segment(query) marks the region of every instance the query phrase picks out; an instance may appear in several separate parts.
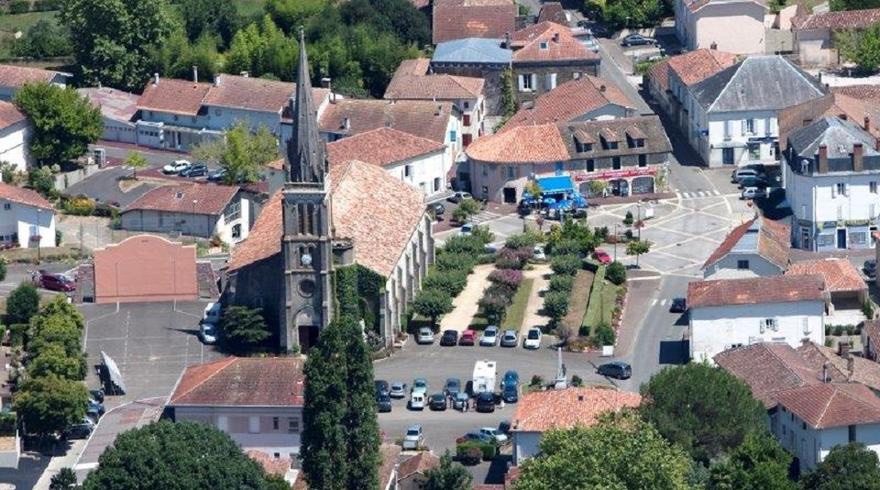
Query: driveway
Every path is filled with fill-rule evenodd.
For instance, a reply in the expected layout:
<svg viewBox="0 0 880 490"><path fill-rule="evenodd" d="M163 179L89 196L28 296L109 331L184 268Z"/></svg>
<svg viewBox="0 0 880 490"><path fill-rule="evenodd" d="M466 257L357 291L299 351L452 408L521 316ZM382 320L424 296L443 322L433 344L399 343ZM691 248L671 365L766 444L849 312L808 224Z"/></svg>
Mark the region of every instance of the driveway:
<svg viewBox="0 0 880 490"><path fill-rule="evenodd" d="M119 165L104 168L91 176L67 188L63 193L73 196L82 195L92 198L99 202L111 204L121 207L126 206L150 190L159 185L144 182L124 192L119 188L119 180L132 175L132 169Z"/></svg>

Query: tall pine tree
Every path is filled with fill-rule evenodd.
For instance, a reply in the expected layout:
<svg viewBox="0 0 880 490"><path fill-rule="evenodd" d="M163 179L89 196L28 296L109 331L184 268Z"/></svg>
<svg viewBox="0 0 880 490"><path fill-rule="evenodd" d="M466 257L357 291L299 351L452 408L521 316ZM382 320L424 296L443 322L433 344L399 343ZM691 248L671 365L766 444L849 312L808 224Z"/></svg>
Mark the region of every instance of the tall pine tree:
<svg viewBox="0 0 880 490"><path fill-rule="evenodd" d="M379 442L380 438L376 414L372 364L368 349L357 321L348 315L336 320L321 332L317 343L310 352L304 370L306 379L304 417L301 453L303 468L310 488L318 490L378 489Z"/></svg>

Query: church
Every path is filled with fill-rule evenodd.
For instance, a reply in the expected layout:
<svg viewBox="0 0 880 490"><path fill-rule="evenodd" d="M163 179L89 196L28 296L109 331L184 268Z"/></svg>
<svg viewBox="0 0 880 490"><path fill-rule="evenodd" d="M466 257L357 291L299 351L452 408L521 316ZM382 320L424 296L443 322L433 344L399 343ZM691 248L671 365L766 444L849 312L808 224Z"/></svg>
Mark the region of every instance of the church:
<svg viewBox="0 0 880 490"><path fill-rule="evenodd" d="M401 327L409 303L413 300L434 257L434 243L431 222L422 193L386 172L382 167L354 160L328 164L325 141L320 137L309 72L305 43L301 41L296 91L291 110L293 127L286 145L284 187L271 196L254 224L247 239L236 246L229 260L223 298L224 304L262 308L263 314L270 326L277 326L280 351L307 350L314 344L321 329L333 319L337 307L335 293L338 272L347 268L361 271L358 277L369 276L378 286L360 299L366 331L374 331L386 346L390 346Z"/></svg>

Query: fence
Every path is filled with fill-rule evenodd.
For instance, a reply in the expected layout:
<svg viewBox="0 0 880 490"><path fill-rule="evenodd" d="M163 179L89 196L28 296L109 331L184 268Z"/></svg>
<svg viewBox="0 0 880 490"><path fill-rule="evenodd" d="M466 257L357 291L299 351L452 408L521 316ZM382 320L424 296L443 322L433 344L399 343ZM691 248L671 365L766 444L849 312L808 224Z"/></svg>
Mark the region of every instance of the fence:
<svg viewBox="0 0 880 490"><path fill-rule="evenodd" d="M67 172L63 172L59 173L54 176L55 181L54 186L56 190L63 191L75 184L82 181L95 173L99 170L99 165L95 163L87 163L80 168Z"/></svg>

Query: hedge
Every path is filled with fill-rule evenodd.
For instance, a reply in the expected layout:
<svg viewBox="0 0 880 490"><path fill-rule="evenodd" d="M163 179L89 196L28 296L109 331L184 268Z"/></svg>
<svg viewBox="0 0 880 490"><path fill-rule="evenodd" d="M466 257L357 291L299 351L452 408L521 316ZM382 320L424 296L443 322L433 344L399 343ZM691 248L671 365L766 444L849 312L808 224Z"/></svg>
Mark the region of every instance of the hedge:
<svg viewBox="0 0 880 490"><path fill-rule="evenodd" d="M588 305L582 321L582 325L590 327L597 326L591 324L595 319L602 320L599 318L602 299L601 298L607 268L604 266L599 266L595 274L591 288Z"/></svg>
<svg viewBox="0 0 880 490"><path fill-rule="evenodd" d="M495 444L481 442L473 440L468 440L457 445L456 450L456 454L459 460L463 462L469 462L473 460L469 453L471 448L478 449L482 454L482 459L487 461L492 459L497 455L498 449ZM471 463L475 464L479 461Z"/></svg>

